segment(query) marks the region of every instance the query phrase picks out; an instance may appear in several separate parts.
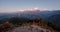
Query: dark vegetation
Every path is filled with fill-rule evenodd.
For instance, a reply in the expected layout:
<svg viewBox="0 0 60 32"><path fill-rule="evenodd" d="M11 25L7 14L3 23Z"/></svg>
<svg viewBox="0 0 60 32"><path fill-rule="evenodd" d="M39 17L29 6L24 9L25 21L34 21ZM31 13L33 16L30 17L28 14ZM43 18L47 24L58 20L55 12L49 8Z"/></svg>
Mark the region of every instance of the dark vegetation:
<svg viewBox="0 0 60 32"><path fill-rule="evenodd" d="M29 23L32 24L34 22L38 25L44 28L51 29L52 28L54 30L60 31L60 26L56 25L57 24L52 23L40 18L38 19L34 19L32 20L27 18L23 18L13 17L12 18L5 20L6 21L1 24L0 25L0 32L5 32L14 28L15 27L21 26L21 25Z"/></svg>
<svg viewBox="0 0 60 32"><path fill-rule="evenodd" d="M50 21L58 25L60 25L60 14L56 14L51 16L47 19Z"/></svg>

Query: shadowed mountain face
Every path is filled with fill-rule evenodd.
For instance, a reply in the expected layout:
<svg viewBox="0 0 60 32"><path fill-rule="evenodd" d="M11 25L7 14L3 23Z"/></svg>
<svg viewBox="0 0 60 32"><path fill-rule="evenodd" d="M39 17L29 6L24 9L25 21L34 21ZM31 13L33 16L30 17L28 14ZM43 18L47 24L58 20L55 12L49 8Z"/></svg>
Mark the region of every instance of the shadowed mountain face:
<svg viewBox="0 0 60 32"><path fill-rule="evenodd" d="M48 20L56 24L60 25L60 14L55 14L57 15L53 15L48 18Z"/></svg>
<svg viewBox="0 0 60 32"><path fill-rule="evenodd" d="M60 24L59 23L60 19L59 21L60 17L60 10L52 11L42 11L36 10L38 11L27 11L14 13L7 13L9 14L5 13L0 13L0 23L2 23L6 20L13 17L17 17L20 18L21 17L30 19L41 18L42 18L48 21L52 22L56 24L58 23L59 26Z"/></svg>

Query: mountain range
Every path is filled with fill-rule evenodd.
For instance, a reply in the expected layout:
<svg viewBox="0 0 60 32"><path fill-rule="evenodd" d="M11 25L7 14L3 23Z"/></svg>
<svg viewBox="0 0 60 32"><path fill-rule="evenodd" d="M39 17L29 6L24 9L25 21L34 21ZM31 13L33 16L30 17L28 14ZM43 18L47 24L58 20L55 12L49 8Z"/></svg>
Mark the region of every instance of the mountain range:
<svg viewBox="0 0 60 32"><path fill-rule="evenodd" d="M49 21L55 24L60 25L60 10L56 10L50 11L49 10L45 11L36 10L34 11L26 11L22 12L10 13L0 13L0 23L2 23L6 20L10 18L14 17L23 18L21 17L31 19L41 18L47 21Z"/></svg>

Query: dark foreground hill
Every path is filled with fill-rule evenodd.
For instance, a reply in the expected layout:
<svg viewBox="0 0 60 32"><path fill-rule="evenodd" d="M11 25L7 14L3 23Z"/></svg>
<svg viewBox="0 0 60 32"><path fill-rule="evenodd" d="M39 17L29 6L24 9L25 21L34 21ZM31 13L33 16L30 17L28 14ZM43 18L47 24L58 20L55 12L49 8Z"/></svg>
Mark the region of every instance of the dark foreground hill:
<svg viewBox="0 0 60 32"><path fill-rule="evenodd" d="M60 26L56 25L53 23L47 21L41 18L32 19L24 18L12 17L14 18L10 18L6 20L5 21L5 22L0 25L0 30L2 31L7 31L11 28L12 29L15 27L20 27L18 26L26 25L31 24L29 25L34 24L35 24L45 29L50 29L56 31L60 31ZM3 27L4 27L4 28L3 29ZM1 30L1 29L2 29L3 30Z"/></svg>

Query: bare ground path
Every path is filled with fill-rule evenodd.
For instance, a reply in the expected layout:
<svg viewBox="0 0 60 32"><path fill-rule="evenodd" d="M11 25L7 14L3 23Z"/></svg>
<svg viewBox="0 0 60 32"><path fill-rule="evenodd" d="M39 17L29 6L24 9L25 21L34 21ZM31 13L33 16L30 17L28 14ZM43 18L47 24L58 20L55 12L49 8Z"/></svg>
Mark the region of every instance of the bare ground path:
<svg viewBox="0 0 60 32"><path fill-rule="evenodd" d="M47 32L47 29L41 28L40 26L34 25L29 25L31 26L28 25L26 26L22 26L14 28L11 32ZM50 30L49 32L51 32Z"/></svg>

